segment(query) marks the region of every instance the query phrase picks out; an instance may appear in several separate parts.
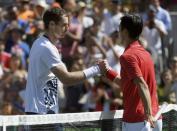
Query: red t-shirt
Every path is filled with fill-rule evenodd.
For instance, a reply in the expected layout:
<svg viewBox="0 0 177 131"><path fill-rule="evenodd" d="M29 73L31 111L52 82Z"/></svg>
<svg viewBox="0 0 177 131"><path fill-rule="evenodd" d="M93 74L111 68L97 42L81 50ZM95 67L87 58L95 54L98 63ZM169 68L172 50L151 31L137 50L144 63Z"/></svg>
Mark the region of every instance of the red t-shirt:
<svg viewBox="0 0 177 131"><path fill-rule="evenodd" d="M10 54L6 52L2 52L0 55L0 63L2 64L3 68L9 68L10 64L10 60L11 56Z"/></svg>
<svg viewBox="0 0 177 131"><path fill-rule="evenodd" d="M142 76L146 82L148 86L151 97L152 109L153 116L157 113L158 109L158 101L156 89L156 82L155 78L154 65L151 58L150 54L140 45L138 41L135 41L129 45L125 50L123 54L120 58L121 70L121 86L123 91L124 111L123 117L123 121L132 123L137 122L141 122L145 120L145 116L143 103L139 95L137 86L132 82L134 78Z"/></svg>

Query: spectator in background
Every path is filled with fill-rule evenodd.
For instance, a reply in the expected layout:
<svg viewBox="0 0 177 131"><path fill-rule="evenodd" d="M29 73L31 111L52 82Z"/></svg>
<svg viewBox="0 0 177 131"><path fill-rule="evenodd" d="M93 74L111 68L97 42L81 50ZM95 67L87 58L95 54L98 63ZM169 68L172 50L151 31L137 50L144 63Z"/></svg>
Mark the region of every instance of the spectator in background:
<svg viewBox="0 0 177 131"><path fill-rule="evenodd" d="M7 39L10 34L10 31L15 28L20 28L23 22L22 23L19 19L18 21L17 13L17 9L16 11L14 6L9 6L11 7L8 7L6 14L4 18L5 18L4 23L4 25L2 31L3 32L2 35L3 38ZM11 45L6 45L5 51L6 50L8 52L10 52Z"/></svg>
<svg viewBox="0 0 177 131"><path fill-rule="evenodd" d="M174 83L171 89L172 92L175 92L176 100L176 105L177 103L177 56L173 56L171 60L170 67L171 71L172 69L172 74Z"/></svg>
<svg viewBox="0 0 177 131"><path fill-rule="evenodd" d="M153 55L151 56L158 56L157 59L153 58L155 63L154 63L156 67L156 69L159 74L160 76L160 74L163 70L162 52L162 41L161 37L165 36L166 34L167 36L167 32L163 23L159 20L155 18L155 14L156 10L153 8L149 8L148 15L147 13L148 17L148 18L144 25L143 31L142 33L142 37L146 40L148 45L147 46L148 51ZM160 81L160 79L158 78L158 84ZM158 76L157 74L157 78ZM154 53L156 54L153 54Z"/></svg>
<svg viewBox="0 0 177 131"><path fill-rule="evenodd" d="M166 30L169 31L172 29L172 23L171 18L169 12L160 6L160 1L158 0L151 0L151 4L155 7L156 11L156 15L155 15L158 20L162 21L165 26Z"/></svg>
<svg viewBox="0 0 177 131"><path fill-rule="evenodd" d="M83 105L79 103L79 100L86 91L86 86L85 82L83 83L78 84L71 86L67 86L65 85L66 88L63 89L65 89L66 99L66 105L65 112L81 112L83 108ZM83 70L85 67L83 60L83 58L82 57L78 57L76 58L75 58L71 68L72 73L74 71L76 71Z"/></svg>
<svg viewBox="0 0 177 131"><path fill-rule="evenodd" d="M93 5L92 9L93 11L92 15L101 19L102 21L104 18L105 4L106 3L102 0L95 0L94 2L93 0Z"/></svg>
<svg viewBox="0 0 177 131"><path fill-rule="evenodd" d="M30 23L34 22L35 14L33 10L32 10L30 5L31 5L29 0L24 0L20 1L20 3L19 10L17 16L18 14L18 19L24 22L25 24L22 25L22 29L27 33L32 33L31 25L33 25Z"/></svg>
<svg viewBox="0 0 177 131"><path fill-rule="evenodd" d="M26 82L27 73L26 70L22 69L22 64L21 59L20 57L16 55L12 55L11 58L10 63L10 67L8 71L4 72L4 74L2 78L0 83L0 87L4 97L3 96L4 103L7 102L11 103L12 107L16 109L16 111L20 112L24 112L24 104L23 106L24 99L21 98L19 94L20 91L24 89ZM16 114L18 114L17 112Z"/></svg>
<svg viewBox="0 0 177 131"><path fill-rule="evenodd" d="M10 62L11 54L7 52L5 52L5 40L1 38L0 39L0 61L1 65L4 70L9 69L10 65Z"/></svg>
<svg viewBox="0 0 177 131"><path fill-rule="evenodd" d="M18 18L24 20L25 21L29 21L30 19L34 19L35 15L33 11L31 10L30 5L30 1L28 0L21 0L20 2L20 6L18 14Z"/></svg>
<svg viewBox="0 0 177 131"><path fill-rule="evenodd" d="M101 31L108 35L110 35L113 31L118 29L120 23L120 19L123 15L124 14L120 11L122 10L121 0L111 0L109 7L109 10L108 11L104 13L103 23L102 24Z"/></svg>
<svg viewBox="0 0 177 131"><path fill-rule="evenodd" d="M173 81L176 82L177 80L177 56L173 56L171 59L170 64L170 68L172 72Z"/></svg>
<svg viewBox="0 0 177 131"><path fill-rule="evenodd" d="M40 19L41 21L44 11L45 13L45 9L46 11L49 7L49 6L46 2L46 0L32 0L30 1L33 6L33 10L35 14L35 18L38 19Z"/></svg>
<svg viewBox="0 0 177 131"><path fill-rule="evenodd" d="M161 7L160 4L160 0L151 0L151 4L150 6L154 7L156 9L156 13L155 15L158 20L162 21L165 27L167 32L168 32L168 35L167 35L163 37L162 38L162 52L163 62L163 66L165 69L168 65L167 64L167 62L171 61L170 60L169 56L170 58L173 54L172 49L170 48L174 48L170 46L172 46L173 39L171 35L172 27L172 22L171 17L168 11Z"/></svg>
<svg viewBox="0 0 177 131"><path fill-rule="evenodd" d="M84 43L87 49L85 56L85 63L86 61L87 65L92 64L97 60L100 58L106 58L106 50L104 49L106 45L107 41L106 41L107 39L105 34L100 31L100 29L101 19L96 17L94 17L93 20L94 21L92 26L91 26L86 30L85 31L84 35L85 43Z"/></svg>
<svg viewBox="0 0 177 131"><path fill-rule="evenodd" d="M87 6L85 2L79 1L81 2L76 3L78 4L76 9L75 14L76 14L79 21L83 26L84 29L90 27L92 24L93 26L93 19L91 17L87 16L86 12L87 10Z"/></svg>
<svg viewBox="0 0 177 131"><path fill-rule="evenodd" d="M27 62L30 50L29 46L23 39L23 34L24 34L23 30L15 28L15 30L14 28L11 32L11 37L9 38L11 41L11 43L6 43L10 45L11 44L12 46L10 50L12 51L9 51L13 54L16 54L21 57L23 69L24 68L28 69L27 68Z"/></svg>
<svg viewBox="0 0 177 131"><path fill-rule="evenodd" d="M73 60L74 55L77 51L79 44L79 43L81 40L82 39L83 27L81 19L82 15L82 8L79 7L79 10L77 9L79 5L74 7L74 9L70 10L72 8L69 8L70 6L73 7L75 1L73 0L68 0L64 3L63 7L65 8L70 11L69 14L71 19L70 22L69 29L64 38L62 40L61 38L62 48L61 52L62 56L62 60L66 65L69 70L70 70Z"/></svg>
<svg viewBox="0 0 177 131"><path fill-rule="evenodd" d="M167 29L166 31L165 26L162 21L159 20L155 18L156 9L155 11L154 8L149 8L149 10L147 14L148 18L145 22L142 34L143 38L147 39L148 47L151 51L151 49L156 51L159 54L163 53L162 52L161 48L162 42L161 37L165 36L166 34L167 36Z"/></svg>
<svg viewBox="0 0 177 131"><path fill-rule="evenodd" d="M76 4L77 5L75 0L62 0L62 3L61 1L62 8L63 8L69 13L74 12L72 11L76 8Z"/></svg>
<svg viewBox="0 0 177 131"><path fill-rule="evenodd" d="M159 97L159 101L162 102L167 101L165 102L172 103L176 103L176 99L175 94L172 90L173 84L174 84L173 81L172 73L170 69L165 69L167 70L164 70L161 76L162 77L162 81L161 85L158 89Z"/></svg>
<svg viewBox="0 0 177 131"><path fill-rule="evenodd" d="M124 48L125 47L121 46L120 41L118 34L118 31L115 31L111 33L110 38L110 42L108 42L108 44L110 48L107 52L106 55L107 56L106 59L107 59L109 64L113 69L119 73L120 73L121 68L120 65L120 57L123 53L124 52Z"/></svg>

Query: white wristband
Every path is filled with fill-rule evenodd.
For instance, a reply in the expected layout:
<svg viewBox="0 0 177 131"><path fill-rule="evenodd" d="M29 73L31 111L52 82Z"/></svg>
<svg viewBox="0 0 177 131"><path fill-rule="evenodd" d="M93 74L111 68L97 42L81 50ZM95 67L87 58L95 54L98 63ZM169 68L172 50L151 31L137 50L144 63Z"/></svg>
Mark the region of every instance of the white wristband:
<svg viewBox="0 0 177 131"><path fill-rule="evenodd" d="M96 66L92 66L84 70L83 71L85 75L86 78L89 79L87 78L93 77L99 74L100 74L100 70L98 65L94 65Z"/></svg>

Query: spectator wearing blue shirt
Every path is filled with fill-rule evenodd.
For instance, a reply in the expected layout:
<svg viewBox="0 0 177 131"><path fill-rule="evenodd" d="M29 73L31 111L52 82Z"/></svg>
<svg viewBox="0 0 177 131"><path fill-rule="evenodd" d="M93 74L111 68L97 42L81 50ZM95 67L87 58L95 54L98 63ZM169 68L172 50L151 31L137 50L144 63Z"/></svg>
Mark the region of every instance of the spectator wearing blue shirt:
<svg viewBox="0 0 177 131"><path fill-rule="evenodd" d="M172 28L172 23L171 18L169 12L160 6L160 1L158 0L151 0L152 6L154 6L157 12L156 13L156 17L157 19L162 21L163 22L165 26L167 31L170 31Z"/></svg>

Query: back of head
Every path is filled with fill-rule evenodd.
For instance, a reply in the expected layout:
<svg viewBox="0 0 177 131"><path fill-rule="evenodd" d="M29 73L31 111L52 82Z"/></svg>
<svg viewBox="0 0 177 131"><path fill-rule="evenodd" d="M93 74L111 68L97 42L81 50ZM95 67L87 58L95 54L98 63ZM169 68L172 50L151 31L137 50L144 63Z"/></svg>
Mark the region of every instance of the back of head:
<svg viewBox="0 0 177 131"><path fill-rule="evenodd" d="M126 29L128 32L130 38L135 39L139 39L139 37L142 31L143 27L143 21L141 17L137 15L134 15L128 14L126 15L121 18L120 29L121 30L122 30Z"/></svg>
<svg viewBox="0 0 177 131"><path fill-rule="evenodd" d="M55 8L52 8L46 11L43 16L43 20L45 28L48 29L49 22L52 21L56 23L56 24L60 22L62 20L63 16L68 16L66 11L64 9L57 7L53 7Z"/></svg>

